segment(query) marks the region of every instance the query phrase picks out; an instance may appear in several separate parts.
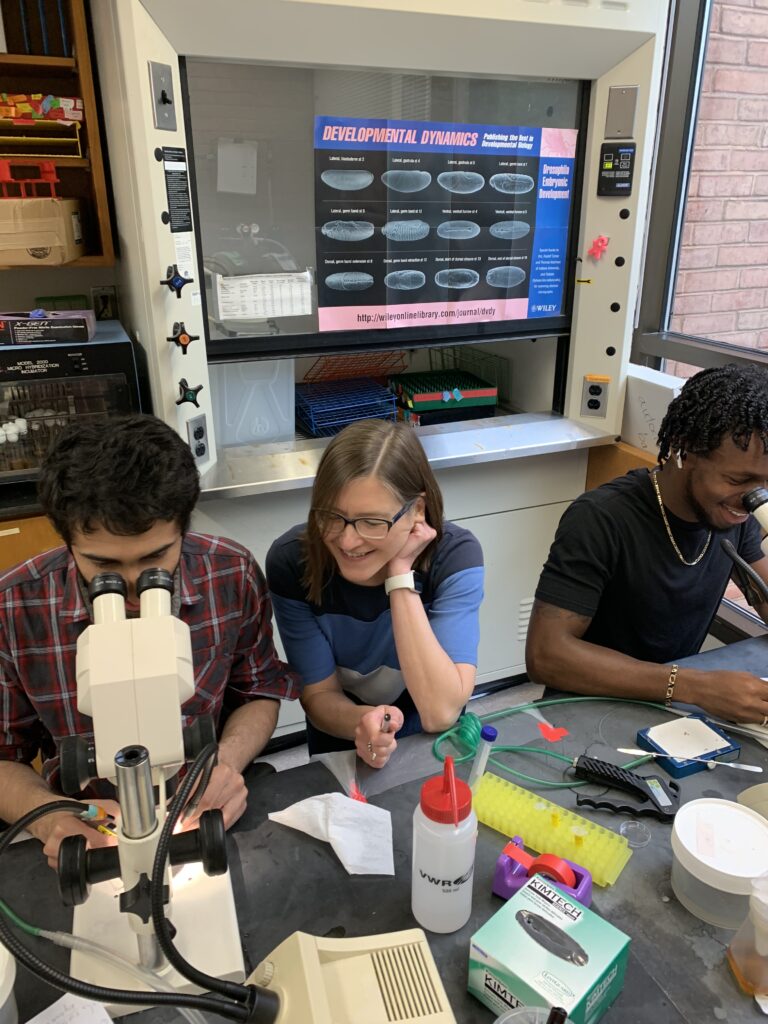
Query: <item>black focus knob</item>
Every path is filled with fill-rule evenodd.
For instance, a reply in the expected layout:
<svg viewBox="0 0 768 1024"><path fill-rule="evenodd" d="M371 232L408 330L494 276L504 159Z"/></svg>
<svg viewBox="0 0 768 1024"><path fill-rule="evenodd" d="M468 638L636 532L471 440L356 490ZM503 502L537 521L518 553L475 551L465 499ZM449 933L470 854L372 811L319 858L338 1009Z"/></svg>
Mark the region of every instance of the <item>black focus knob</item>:
<svg viewBox="0 0 768 1024"><path fill-rule="evenodd" d="M116 846L88 850L86 836L79 834L65 837L60 844L58 858L58 874L60 895L65 906L79 906L89 897L91 885L117 878L120 873L119 853Z"/></svg>
<svg viewBox="0 0 768 1024"><path fill-rule="evenodd" d="M69 796L75 796L84 790L97 775L97 769L94 744L82 736L64 736L59 746L60 768L60 785L63 793Z"/></svg>
<svg viewBox="0 0 768 1024"><path fill-rule="evenodd" d="M179 391L179 397L176 401L177 406L188 402L199 408L197 397L204 385L190 386L185 378L181 378L178 383Z"/></svg>
<svg viewBox="0 0 768 1024"><path fill-rule="evenodd" d="M60 845L58 855L58 878L60 895L65 906L78 906L83 904L89 895L90 887L88 882L86 857L87 853L86 837L82 835L71 835L64 838Z"/></svg>
<svg viewBox="0 0 768 1024"><path fill-rule="evenodd" d="M195 340L199 340L199 336L192 335L187 331L183 322L175 322L173 326L173 332L171 336L166 338L167 341L175 344L182 349L182 353L186 356L188 346Z"/></svg>
<svg viewBox="0 0 768 1024"><path fill-rule="evenodd" d="M186 284L193 283L194 279L185 277L180 273L176 264L167 267L166 278L160 281L160 284L167 286L170 290L175 292L177 298L181 298L181 290Z"/></svg>

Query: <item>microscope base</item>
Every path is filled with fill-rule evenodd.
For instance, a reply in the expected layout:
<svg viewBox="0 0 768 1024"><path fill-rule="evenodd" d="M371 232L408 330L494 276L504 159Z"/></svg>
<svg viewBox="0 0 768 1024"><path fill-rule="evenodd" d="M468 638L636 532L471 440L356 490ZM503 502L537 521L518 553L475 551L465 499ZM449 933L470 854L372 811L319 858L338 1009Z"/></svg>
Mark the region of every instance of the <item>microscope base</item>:
<svg viewBox="0 0 768 1024"><path fill-rule="evenodd" d="M199 863L174 869L172 902L169 916L177 930L174 944L185 959L198 969L218 978L242 982L245 975L243 958L230 875L206 876ZM92 886L89 898L74 910L73 933L98 943L134 962L138 962L137 936L131 928L128 915L120 912L117 905L123 883L117 879ZM73 977L98 985L146 992L149 988L116 966L79 950L72 950L70 970ZM201 991L166 963L160 974L161 979L178 991L193 992ZM136 1012L146 1007L131 1004L106 1006L112 1017Z"/></svg>

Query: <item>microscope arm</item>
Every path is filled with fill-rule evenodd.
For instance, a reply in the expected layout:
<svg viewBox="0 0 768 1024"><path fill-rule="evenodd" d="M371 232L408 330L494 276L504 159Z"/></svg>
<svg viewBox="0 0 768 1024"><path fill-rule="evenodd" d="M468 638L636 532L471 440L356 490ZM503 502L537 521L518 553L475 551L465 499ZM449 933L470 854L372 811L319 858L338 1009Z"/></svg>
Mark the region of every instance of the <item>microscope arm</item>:
<svg viewBox="0 0 768 1024"><path fill-rule="evenodd" d="M768 585L756 571L740 556L731 542L726 539L721 539L721 548L731 559L734 564L734 577L735 581L744 594L750 606L757 609L764 604L768 604Z"/></svg>

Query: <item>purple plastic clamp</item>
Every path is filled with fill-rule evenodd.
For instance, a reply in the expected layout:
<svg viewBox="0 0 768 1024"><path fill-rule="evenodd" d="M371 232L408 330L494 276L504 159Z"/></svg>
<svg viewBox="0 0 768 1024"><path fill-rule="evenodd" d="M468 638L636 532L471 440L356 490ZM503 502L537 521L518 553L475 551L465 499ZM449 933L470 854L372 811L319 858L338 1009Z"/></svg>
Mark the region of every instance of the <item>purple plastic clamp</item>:
<svg viewBox="0 0 768 1024"><path fill-rule="evenodd" d="M492 888L494 894L506 900L512 897L529 879L527 866L503 852L497 858ZM572 887L557 881L553 882L559 889L576 900L585 907L589 907L592 899L592 877L590 872L585 868L569 860L564 859L574 872L577 883ZM522 850L524 846L522 837L516 836L510 842Z"/></svg>

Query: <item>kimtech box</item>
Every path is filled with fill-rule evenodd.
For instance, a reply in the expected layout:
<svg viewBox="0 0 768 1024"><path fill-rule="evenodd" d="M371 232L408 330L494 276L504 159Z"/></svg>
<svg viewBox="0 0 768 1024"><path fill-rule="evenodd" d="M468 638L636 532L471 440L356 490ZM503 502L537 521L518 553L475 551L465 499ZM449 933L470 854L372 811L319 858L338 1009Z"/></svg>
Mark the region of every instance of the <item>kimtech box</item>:
<svg viewBox="0 0 768 1024"><path fill-rule="evenodd" d="M36 198L11 198L0 200L0 266L58 265L70 262L84 255L85 250L81 226L79 201L74 199Z"/></svg>
<svg viewBox="0 0 768 1024"><path fill-rule="evenodd" d="M574 1024L594 1024L605 1012L622 989L629 951L629 937L568 896L542 875L534 875L472 938L470 947L468 991L497 1014L519 1007L564 1007Z"/></svg>

